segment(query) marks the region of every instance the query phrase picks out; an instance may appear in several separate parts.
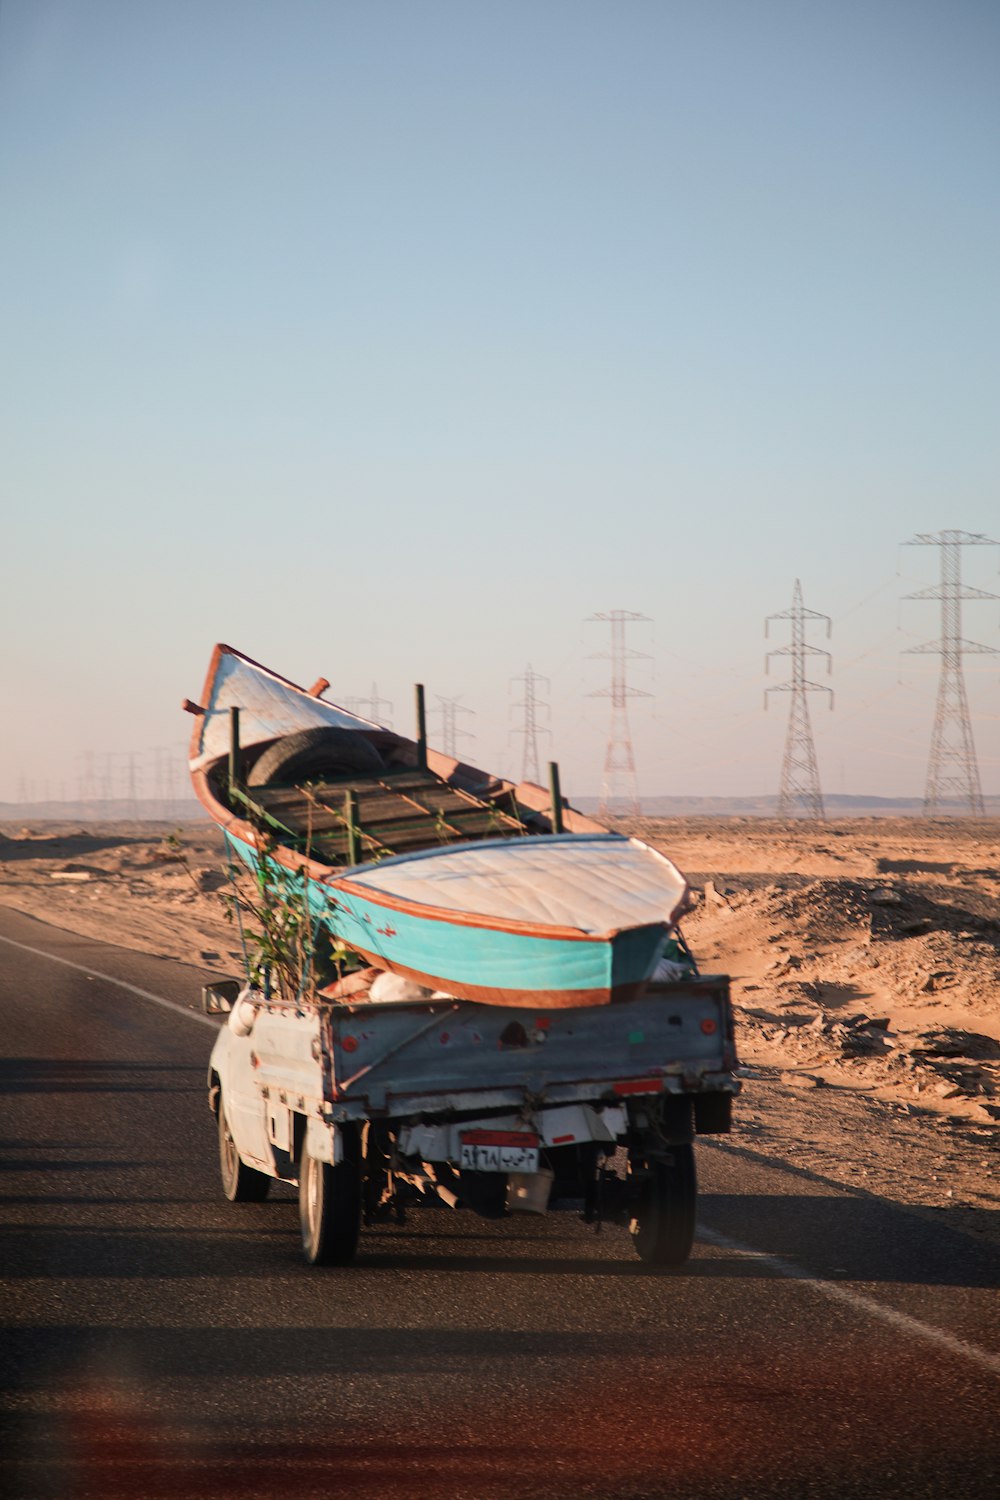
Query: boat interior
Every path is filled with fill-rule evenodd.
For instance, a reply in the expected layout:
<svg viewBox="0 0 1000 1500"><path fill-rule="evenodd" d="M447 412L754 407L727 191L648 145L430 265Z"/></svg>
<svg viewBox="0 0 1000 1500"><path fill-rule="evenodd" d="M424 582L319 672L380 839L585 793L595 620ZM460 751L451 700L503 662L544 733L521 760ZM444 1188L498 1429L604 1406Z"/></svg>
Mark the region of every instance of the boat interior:
<svg viewBox="0 0 1000 1500"><path fill-rule="evenodd" d="M330 753L325 756L320 744L312 756L289 754L282 765L281 741L269 741L242 751L235 777L226 758L216 763L208 774L215 796L237 813L266 828L280 842L329 865L346 866L455 843L551 832L551 820L541 811L520 804L511 783L492 778L474 787L459 784L422 761L437 759L450 769L456 762L384 730L365 736L350 731L352 742L364 738L373 752L369 766L343 766L336 739L344 732L329 731Z"/></svg>

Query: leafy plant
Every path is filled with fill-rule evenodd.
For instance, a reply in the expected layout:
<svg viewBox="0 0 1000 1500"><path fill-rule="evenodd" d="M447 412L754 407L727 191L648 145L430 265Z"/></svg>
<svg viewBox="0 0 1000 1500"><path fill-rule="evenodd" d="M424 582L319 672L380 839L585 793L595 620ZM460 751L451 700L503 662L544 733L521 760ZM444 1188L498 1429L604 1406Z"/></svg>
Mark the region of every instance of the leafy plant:
<svg viewBox="0 0 1000 1500"><path fill-rule="evenodd" d="M251 984L267 993L276 992L286 1004L317 1000L317 992L363 964L359 956L326 929L310 907L310 877L304 866L297 873L284 868L275 858L277 843L267 831L257 828L255 844L256 861L252 872L234 861L228 868L230 889L223 894L226 919L239 927ZM307 860L311 845L311 826L304 849Z"/></svg>
<svg viewBox="0 0 1000 1500"><path fill-rule="evenodd" d="M275 862L273 841L267 835L259 832L256 841L257 861L250 873L233 863L229 867L230 889L221 894L227 921L240 927L250 983L268 993L276 991L282 1000L291 1003L314 994L317 938L316 925L309 906L309 878L306 870L297 876Z"/></svg>

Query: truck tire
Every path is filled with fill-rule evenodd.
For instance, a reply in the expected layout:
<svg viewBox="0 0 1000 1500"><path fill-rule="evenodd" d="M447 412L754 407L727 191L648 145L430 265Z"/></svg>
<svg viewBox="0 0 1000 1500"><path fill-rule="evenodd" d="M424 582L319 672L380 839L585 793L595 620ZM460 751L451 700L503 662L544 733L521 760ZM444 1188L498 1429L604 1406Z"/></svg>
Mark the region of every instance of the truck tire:
<svg viewBox="0 0 1000 1500"><path fill-rule="evenodd" d="M311 1157L303 1140L299 1164L299 1205L303 1253L308 1265L348 1265L355 1259L361 1223L362 1200L358 1137L354 1126L342 1126L344 1153L343 1161L334 1166Z"/></svg>
<svg viewBox="0 0 1000 1500"><path fill-rule="evenodd" d="M271 1179L265 1174L244 1164L240 1158L226 1118L222 1097L220 1093L218 1104L218 1127L220 1168L223 1190L227 1200L235 1202L259 1202L264 1200L269 1192Z"/></svg>
<svg viewBox="0 0 1000 1500"><path fill-rule="evenodd" d="M648 1164L648 1174L641 1188L630 1227L634 1246L639 1257L650 1265L679 1266L689 1258L694 1235L697 1188L693 1148L689 1143L671 1147L671 1161L653 1161Z"/></svg>
<svg viewBox="0 0 1000 1500"><path fill-rule="evenodd" d="M318 726L282 738L264 750L248 774L248 786L257 787L276 782L288 784L325 777L338 778L354 773L371 774L384 769L384 761L379 751L361 732L333 726Z"/></svg>

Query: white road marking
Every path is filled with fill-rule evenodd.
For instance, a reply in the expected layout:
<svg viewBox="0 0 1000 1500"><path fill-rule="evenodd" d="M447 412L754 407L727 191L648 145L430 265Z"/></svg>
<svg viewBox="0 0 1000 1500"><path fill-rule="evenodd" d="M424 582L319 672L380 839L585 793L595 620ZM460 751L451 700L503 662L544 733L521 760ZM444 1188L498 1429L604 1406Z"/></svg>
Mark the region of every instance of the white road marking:
<svg viewBox="0 0 1000 1500"><path fill-rule="evenodd" d="M132 994L180 1014L192 1020L217 1029L218 1023L207 1016L187 1008L152 992L137 987L108 974L37 948L24 944L0 935L0 941L14 947L78 971L91 978L98 979L118 987Z"/></svg>
<svg viewBox="0 0 1000 1500"><path fill-rule="evenodd" d="M752 1259L783 1277L800 1282L816 1293L884 1323L905 1334L934 1344L952 1354L965 1358L1000 1377L1000 1356L881 1303L875 1299L839 1284L830 1282L779 1257L743 1244L699 1223L698 1237L708 1243L740 1257Z"/></svg>

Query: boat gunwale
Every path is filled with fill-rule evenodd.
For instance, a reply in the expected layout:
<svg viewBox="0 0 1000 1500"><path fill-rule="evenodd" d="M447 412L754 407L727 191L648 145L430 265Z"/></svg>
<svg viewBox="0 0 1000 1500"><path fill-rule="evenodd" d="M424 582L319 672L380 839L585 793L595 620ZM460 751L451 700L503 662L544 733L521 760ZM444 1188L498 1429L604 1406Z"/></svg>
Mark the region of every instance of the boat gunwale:
<svg viewBox="0 0 1000 1500"><path fill-rule="evenodd" d="M681 896L669 914L665 913L661 920L618 927L599 933L588 933L579 928L534 922L511 918L504 919L433 906L401 897L394 897L354 883L347 877L338 875L328 866L277 842L267 856L294 874L306 870L315 883L385 909L421 919L539 939L609 944L623 934L662 924L666 928L671 927L683 912L688 888L683 876ZM256 849L258 836L252 824L228 808L214 796L206 768L200 768L191 773L196 793L214 821L248 846ZM448 844L443 850L460 846ZM477 841L467 841L470 848Z"/></svg>

